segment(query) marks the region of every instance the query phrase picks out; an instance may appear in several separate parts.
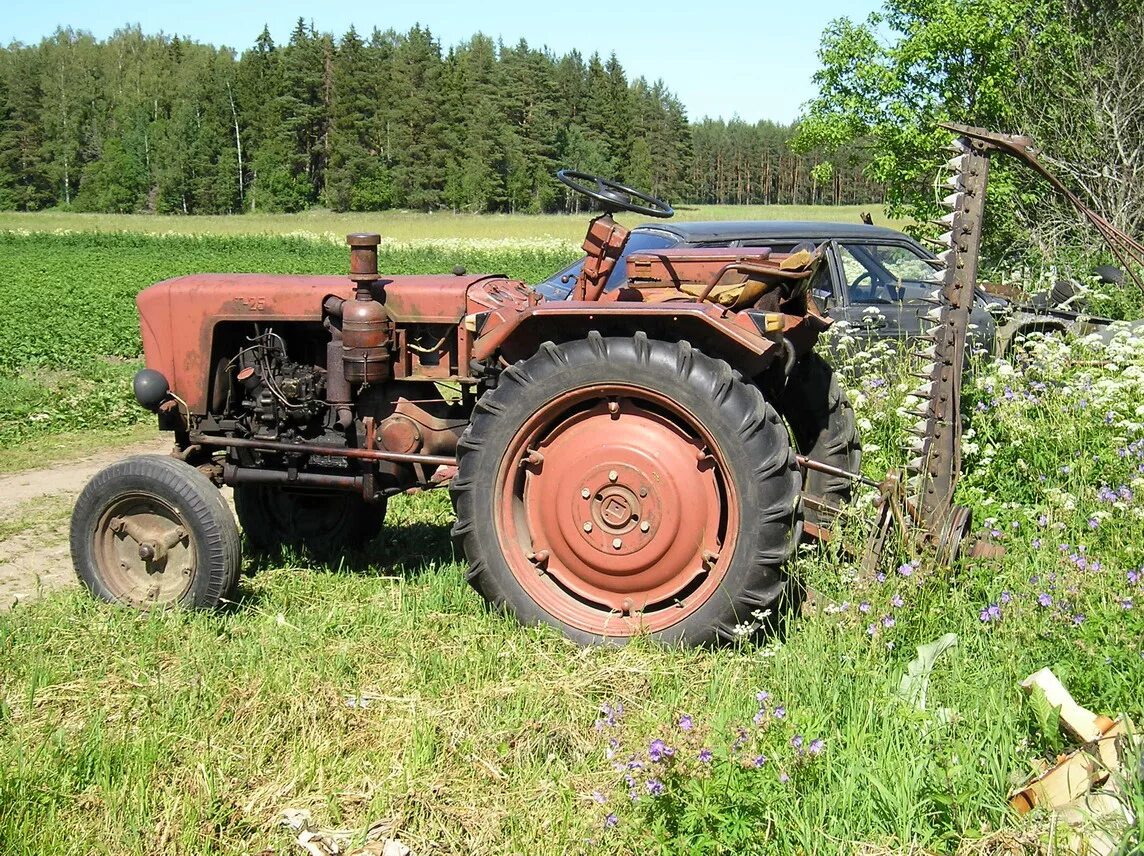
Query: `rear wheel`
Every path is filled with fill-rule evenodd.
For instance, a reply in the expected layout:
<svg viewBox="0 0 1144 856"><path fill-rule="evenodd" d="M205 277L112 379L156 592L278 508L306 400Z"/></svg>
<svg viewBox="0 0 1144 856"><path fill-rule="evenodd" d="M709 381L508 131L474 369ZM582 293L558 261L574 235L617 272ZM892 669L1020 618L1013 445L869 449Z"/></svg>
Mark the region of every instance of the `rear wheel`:
<svg viewBox="0 0 1144 856"><path fill-rule="evenodd" d="M780 411L790 426L795 443L800 453L812 459L852 473L861 472L861 446L853 409L833 367L818 353L810 352L797 363L778 402ZM852 501L853 483L851 479L807 469L804 486L806 522L828 528L834 524L837 514L834 510Z"/></svg>
<svg viewBox="0 0 1144 856"><path fill-rule="evenodd" d="M587 340L542 345L537 354L503 371L497 387L482 396L458 450L460 464L450 487L458 517L454 532L470 565L469 581L493 606L508 611L525 624L546 623L582 643L649 633L660 641L689 644L720 643L761 628L793 593L783 567L800 531L799 477L786 429L757 389L742 382L726 363L694 351L688 344L590 335Z"/></svg>
<svg viewBox="0 0 1144 856"><path fill-rule="evenodd" d="M144 609L177 605L198 608L213 608L232 595L241 565L240 539L234 518L216 487L202 473L182 461L160 456L136 456L117 463L98 473L81 492L72 515L70 544L74 564L81 583L100 599Z"/></svg>
<svg viewBox="0 0 1144 856"><path fill-rule="evenodd" d="M316 558L327 559L349 549L360 548L376 538L382 529L386 508L386 502L367 503L361 496L346 492L298 492L260 485L237 485L234 489L235 508L244 533L251 547L261 552L273 553L287 547L303 548Z"/></svg>

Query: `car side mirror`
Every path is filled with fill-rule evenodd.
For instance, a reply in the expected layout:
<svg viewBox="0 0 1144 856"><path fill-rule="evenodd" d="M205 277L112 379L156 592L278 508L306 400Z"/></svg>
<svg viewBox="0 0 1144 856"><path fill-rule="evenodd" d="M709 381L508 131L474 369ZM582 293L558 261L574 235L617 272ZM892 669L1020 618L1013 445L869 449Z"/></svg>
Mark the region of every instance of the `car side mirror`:
<svg viewBox="0 0 1144 856"><path fill-rule="evenodd" d="M833 303L833 292L827 289L813 289L811 293L816 302L822 311L827 311Z"/></svg>

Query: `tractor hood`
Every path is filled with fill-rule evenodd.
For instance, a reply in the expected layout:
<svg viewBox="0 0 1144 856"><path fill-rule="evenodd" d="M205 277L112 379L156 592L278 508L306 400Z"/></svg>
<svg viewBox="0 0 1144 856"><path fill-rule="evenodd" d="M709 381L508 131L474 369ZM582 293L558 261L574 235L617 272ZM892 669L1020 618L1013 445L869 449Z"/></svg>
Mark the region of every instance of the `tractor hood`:
<svg viewBox="0 0 1144 856"><path fill-rule="evenodd" d="M269 325L282 321L322 322L324 298L331 295L346 299L354 297L354 283L346 276L235 274L197 274L164 281L143 290L136 298L147 367L161 372L192 413L206 413L205 391L200 380L206 376L216 324L240 321ZM383 276L377 282L384 290L384 302L390 317L396 322L459 323L465 314L467 289L481 281L501 278L497 275Z"/></svg>

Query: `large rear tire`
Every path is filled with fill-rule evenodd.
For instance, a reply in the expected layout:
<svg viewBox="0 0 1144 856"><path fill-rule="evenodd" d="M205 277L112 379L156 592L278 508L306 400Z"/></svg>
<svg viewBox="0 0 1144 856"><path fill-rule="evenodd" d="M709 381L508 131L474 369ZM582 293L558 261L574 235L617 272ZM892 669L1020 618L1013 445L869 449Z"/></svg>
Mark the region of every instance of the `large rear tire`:
<svg viewBox="0 0 1144 856"><path fill-rule="evenodd" d="M275 487L255 485L236 485L234 489L235 510L250 547L260 552L273 554L285 547L302 548L318 559L327 560L347 550L363 547L377 537L382 529L386 508L386 502L367 503L361 496L346 492L294 492Z"/></svg>
<svg viewBox="0 0 1144 856"><path fill-rule="evenodd" d="M113 464L96 475L79 495L71 521L70 545L74 564L81 583L97 598L142 609L173 606L213 609L232 596L241 566L240 540L234 518L217 488L204 475L187 463L165 456L135 456Z"/></svg>
<svg viewBox="0 0 1144 856"><path fill-rule="evenodd" d="M778 401L779 410L790 426L796 447L800 453L814 460L854 473L861 472L861 445L853 409L833 367L819 353L811 352L797 363ZM834 523L837 515L834 510L847 504L852 500L853 484L851 479L808 469L804 485L806 522L829 529ZM818 509L818 501L829 508Z"/></svg>
<svg viewBox="0 0 1144 856"><path fill-rule="evenodd" d="M458 448L458 472L450 487L458 519L453 531L470 566L469 581L489 603L527 625L550 624L581 644L625 639L641 632L670 644L702 645L726 642L770 626L796 595L784 567L801 533L800 479L786 429L758 389L743 382L727 363L696 351L687 344L649 340L645 335L609 339L592 332L587 339L560 344L544 343L536 354L502 371L497 386L482 395Z"/></svg>

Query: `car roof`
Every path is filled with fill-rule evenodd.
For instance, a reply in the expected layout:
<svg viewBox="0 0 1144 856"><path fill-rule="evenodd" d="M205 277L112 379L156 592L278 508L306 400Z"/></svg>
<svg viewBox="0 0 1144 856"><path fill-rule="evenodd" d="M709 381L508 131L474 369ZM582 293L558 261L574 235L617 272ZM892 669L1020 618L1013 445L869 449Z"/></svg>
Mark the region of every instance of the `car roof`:
<svg viewBox="0 0 1144 856"><path fill-rule="evenodd" d="M641 231L657 231L676 235L683 243L756 239L769 240L787 239L812 240L840 239L845 240L870 239L900 239L906 237L902 232L889 228L849 222L759 220L755 221L658 222L644 223L635 228Z"/></svg>

